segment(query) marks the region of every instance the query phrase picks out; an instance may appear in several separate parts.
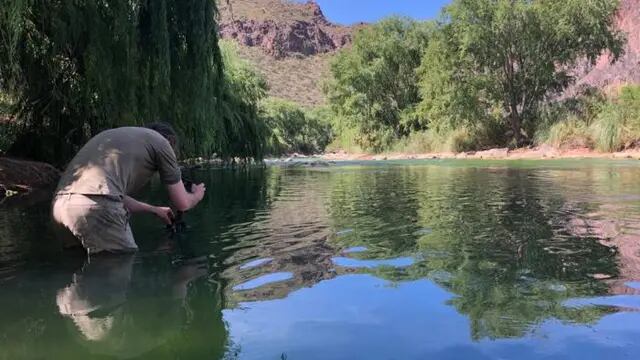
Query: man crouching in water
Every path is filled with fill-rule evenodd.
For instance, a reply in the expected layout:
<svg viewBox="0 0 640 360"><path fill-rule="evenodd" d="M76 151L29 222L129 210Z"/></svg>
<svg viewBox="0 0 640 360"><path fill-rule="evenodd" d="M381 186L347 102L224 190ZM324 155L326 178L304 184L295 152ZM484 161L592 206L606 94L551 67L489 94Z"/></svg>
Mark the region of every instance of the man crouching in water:
<svg viewBox="0 0 640 360"><path fill-rule="evenodd" d="M155 123L142 127L122 127L104 131L92 138L71 161L61 178L53 202L53 219L59 229L65 233L65 246L73 245L70 241L81 244L89 254L104 252L133 252L138 248L133 237L129 223L129 214L145 212L154 214L167 224L171 224L173 217L172 208L153 206L133 199L130 195L140 190L157 171L161 181L167 188L170 200L178 211L186 211L197 205L203 198L206 190L204 184L193 185L190 193L186 191L181 179L181 174L174 149L177 147L177 136L172 127L165 123Z"/></svg>

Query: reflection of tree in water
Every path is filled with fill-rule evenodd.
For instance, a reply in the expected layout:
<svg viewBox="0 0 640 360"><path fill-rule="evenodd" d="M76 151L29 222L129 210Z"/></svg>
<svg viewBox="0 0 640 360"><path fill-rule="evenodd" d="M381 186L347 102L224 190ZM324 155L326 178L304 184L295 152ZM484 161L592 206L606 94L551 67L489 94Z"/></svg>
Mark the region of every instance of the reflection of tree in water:
<svg viewBox="0 0 640 360"><path fill-rule="evenodd" d="M332 209L333 221L342 225L352 209L362 209L373 223L378 216L381 223L389 223L391 216L395 229L427 228L430 234L410 236L408 231L376 239L375 235L339 238L348 245L364 245L388 257L406 254L406 249L417 248L417 264L404 269L386 267L372 270L376 275L393 280L406 280L427 277L444 286L458 296L451 303L470 318L473 338L521 336L532 325L551 317L569 321L586 322L596 320L605 310L590 308L566 308L561 302L571 297L606 293L606 285L591 278L589 274L602 273L616 274L615 253L592 238L575 236L561 230L572 212L579 210L569 208L555 185L534 171L519 170L428 167L403 170L402 186L396 190L397 183L387 181L378 195L356 190L369 196L355 197L344 203L344 189L335 189L333 205L342 209ZM367 203L379 204L383 202L396 213L388 214L372 209L367 212ZM376 183L363 177L360 181L369 188ZM396 198L387 195L397 191L403 195ZM415 189L404 189L412 183ZM418 203L415 215L413 201ZM410 220L417 215L417 224ZM378 248L386 245L386 252ZM362 184L352 186L358 190Z"/></svg>
<svg viewBox="0 0 640 360"><path fill-rule="evenodd" d="M282 298L298 288L311 286L322 280L331 278L335 276L331 259L335 254L333 248L327 245L327 238L330 234L326 209L324 203L325 193L331 174L301 169L291 169L271 168L264 173L267 199L265 206L257 210L251 222L247 220L228 224L220 233L217 240L224 245L225 256L223 261L221 278L226 282L227 306L234 307L238 302ZM232 288L249 280L276 273L289 274L290 279L271 283L266 283L255 288L237 291ZM266 260L260 266L250 267L243 266L252 261L260 259Z"/></svg>
<svg viewBox="0 0 640 360"><path fill-rule="evenodd" d="M551 317L569 321L586 322L595 320L607 310L600 308L570 308L562 305L566 299L607 293L606 285L589 276L598 273L616 274L615 253L589 236L579 236L566 230L566 223L573 214L589 210L580 204L566 201L563 188L544 171L434 167L380 169L360 168L326 172L322 171L269 169L263 173L264 191L254 187L245 197L259 200L234 208L234 203L222 199L214 212L235 214L220 224L216 257L225 289L227 306L235 306L238 302L281 298L293 291L346 272L365 271L387 279L401 281L426 277L444 286L457 296L451 304L471 319L473 338L521 336L533 325ZM369 270L341 268L331 261L342 248L365 245L367 252L348 255L368 260L413 255L417 263L407 268L381 267ZM263 275L282 272L290 273L292 279L235 292L232 287ZM255 259L267 259L266 263L254 268L241 268L243 264ZM229 184L246 190L247 185ZM250 181L260 182L257 176Z"/></svg>
<svg viewBox="0 0 640 360"><path fill-rule="evenodd" d="M416 232L420 230L417 220L417 214L420 206L416 193L416 176L408 167L385 169L361 169L335 174L331 181L331 195L329 205L329 210L333 227L339 234L341 230L348 229L349 233L339 236L339 245L344 247L361 245L366 244L369 250L363 257L384 257L401 254L413 254L416 249Z"/></svg>

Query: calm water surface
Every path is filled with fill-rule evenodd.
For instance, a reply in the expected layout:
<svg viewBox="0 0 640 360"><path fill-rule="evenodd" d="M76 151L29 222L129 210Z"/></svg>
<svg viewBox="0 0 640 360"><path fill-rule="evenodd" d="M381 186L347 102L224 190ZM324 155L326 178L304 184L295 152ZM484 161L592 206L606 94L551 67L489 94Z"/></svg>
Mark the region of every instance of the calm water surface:
<svg viewBox="0 0 640 360"><path fill-rule="evenodd" d="M324 168L282 168L277 166L241 171L211 170L194 172L192 177L207 184L208 194L201 206L186 215L190 230L171 238L153 217L134 218L134 233L141 249L137 255L85 258L80 254L60 252L49 230L47 202L0 206L0 359L482 359L637 359L640 345L640 162L594 161L515 162L427 161L421 162L347 163ZM166 201L163 189L154 183L140 198L157 204Z"/></svg>

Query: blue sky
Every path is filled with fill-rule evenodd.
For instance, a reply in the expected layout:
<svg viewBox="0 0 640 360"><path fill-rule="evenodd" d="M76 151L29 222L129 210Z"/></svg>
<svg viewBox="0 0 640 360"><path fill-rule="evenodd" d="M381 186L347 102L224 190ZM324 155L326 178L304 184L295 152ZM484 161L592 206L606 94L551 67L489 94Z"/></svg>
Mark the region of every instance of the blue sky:
<svg viewBox="0 0 640 360"><path fill-rule="evenodd" d="M332 22L344 24L350 24L361 21L368 22L373 22L385 17L392 15L399 15L408 16L419 20L430 19L437 17L442 7L450 2L450 0L317 0L327 18ZM306 0L300 0L302 3Z"/></svg>

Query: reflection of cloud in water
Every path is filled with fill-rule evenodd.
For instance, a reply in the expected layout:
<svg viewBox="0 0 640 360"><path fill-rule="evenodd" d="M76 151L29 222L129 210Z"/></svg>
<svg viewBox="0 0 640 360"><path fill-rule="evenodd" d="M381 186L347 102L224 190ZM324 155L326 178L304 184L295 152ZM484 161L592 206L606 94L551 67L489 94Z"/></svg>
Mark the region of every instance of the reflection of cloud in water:
<svg viewBox="0 0 640 360"><path fill-rule="evenodd" d="M257 259L246 263L240 266L241 271L242 270L249 269L259 267L266 264L270 263L273 259L271 258L263 258L261 259Z"/></svg>
<svg viewBox="0 0 640 360"><path fill-rule="evenodd" d="M414 264L414 259L410 257L403 257L390 259L370 260L364 260L356 259L345 257L334 257L332 260L336 265L344 267L365 268L374 268L383 266L396 267L408 267Z"/></svg>
<svg viewBox="0 0 640 360"><path fill-rule="evenodd" d="M630 288L640 290L640 281L635 281L631 282L626 282L625 285Z"/></svg>
<svg viewBox="0 0 640 360"><path fill-rule="evenodd" d="M338 236L342 236L347 235L353 232L354 230L350 228L336 232L337 237Z"/></svg>
<svg viewBox="0 0 640 360"><path fill-rule="evenodd" d="M269 284L289 280L293 278L293 274L288 272L281 272L277 273L264 275L233 287L233 290L238 291L246 290L250 290Z"/></svg>
<svg viewBox="0 0 640 360"><path fill-rule="evenodd" d="M413 235L417 236L421 236L430 234L434 231L432 229L428 228L422 228L424 229L417 230Z"/></svg>
<svg viewBox="0 0 640 360"><path fill-rule="evenodd" d="M356 247L351 247L344 250L343 251L344 254L357 253L359 253L367 251L367 247L361 246L354 246Z"/></svg>

